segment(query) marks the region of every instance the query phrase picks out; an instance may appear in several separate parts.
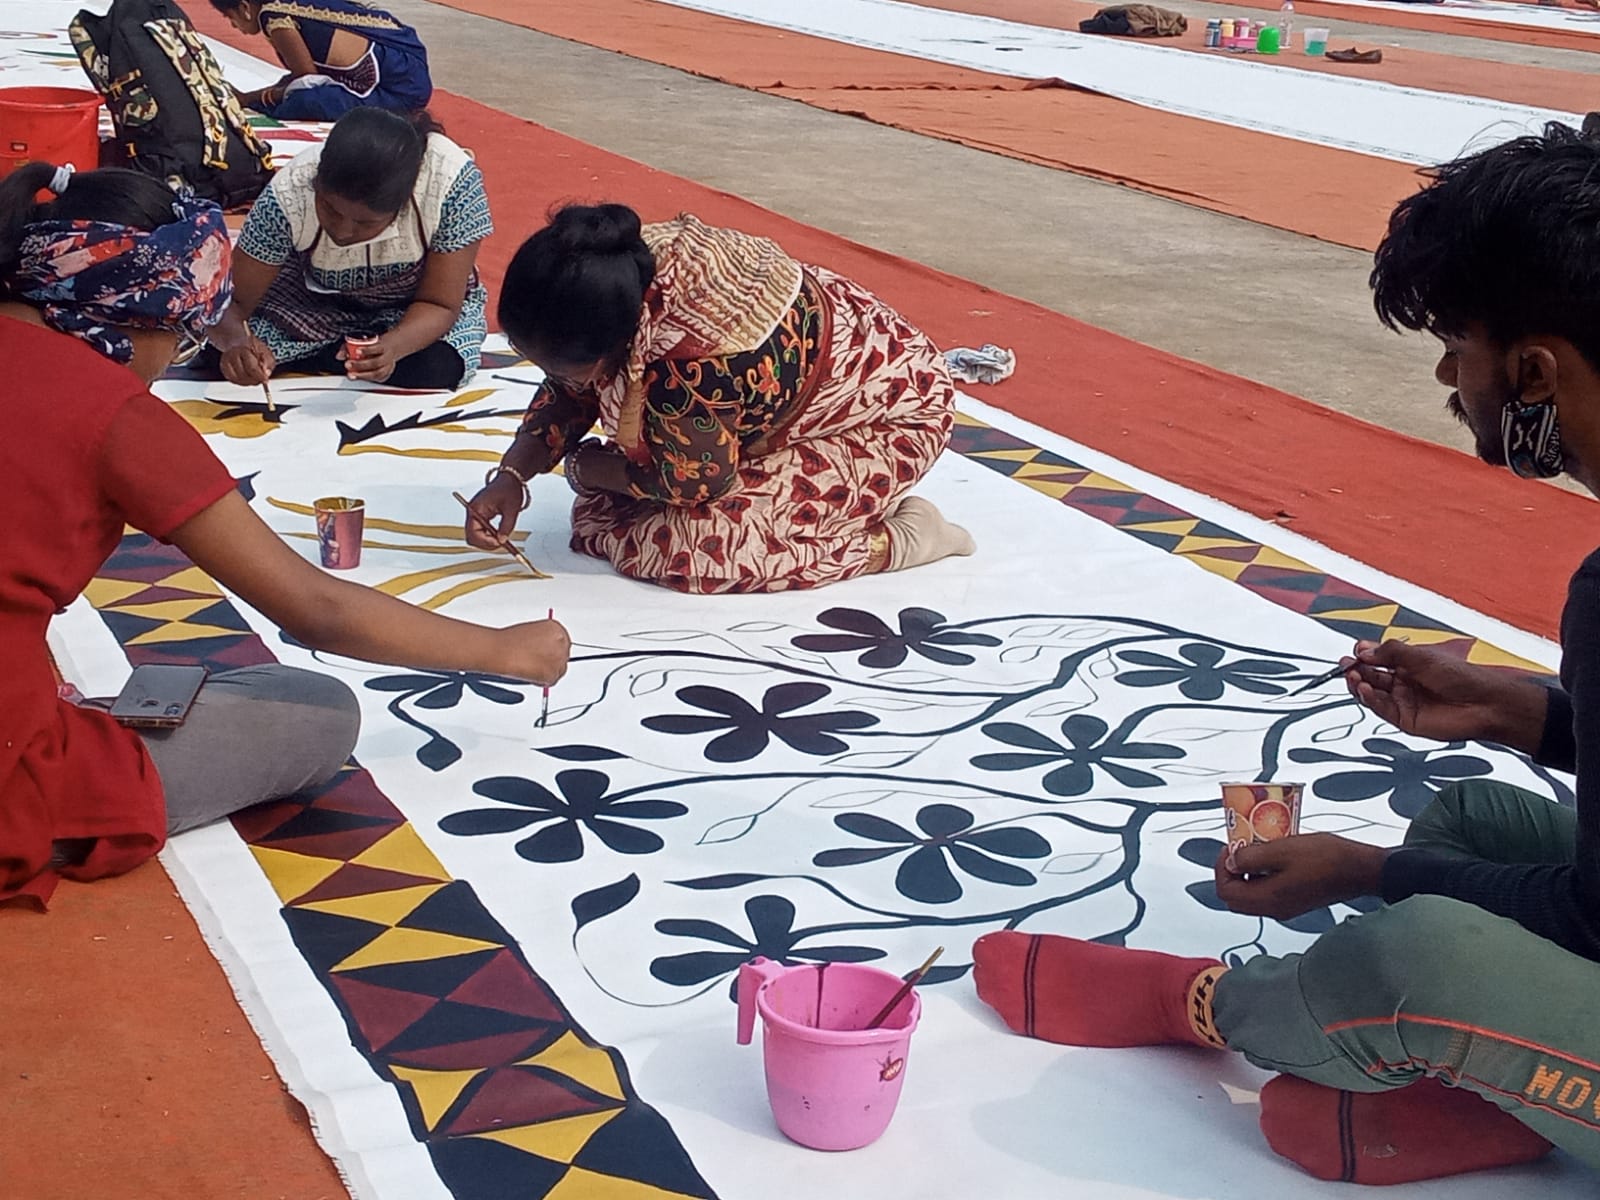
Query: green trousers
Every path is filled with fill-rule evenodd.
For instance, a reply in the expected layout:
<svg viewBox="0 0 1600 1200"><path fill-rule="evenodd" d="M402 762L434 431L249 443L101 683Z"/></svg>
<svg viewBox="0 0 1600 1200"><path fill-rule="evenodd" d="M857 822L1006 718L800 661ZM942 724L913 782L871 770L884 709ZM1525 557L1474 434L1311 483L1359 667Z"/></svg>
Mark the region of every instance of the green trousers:
<svg viewBox="0 0 1600 1200"><path fill-rule="evenodd" d="M1513 922L1457 900L1424 894L1344 922L1318 939L1304 954L1256 958L1222 976L1213 999L1216 1026L1227 1042L1258 1066L1343 1090L1372 1092L1401 1087L1428 1076L1474 1091L1589 1165L1600 1164L1600 964L1570 953ZM1406 845L1505 863L1565 863L1575 856L1576 815L1529 791L1488 781L1472 781L1449 787L1411 824Z"/></svg>

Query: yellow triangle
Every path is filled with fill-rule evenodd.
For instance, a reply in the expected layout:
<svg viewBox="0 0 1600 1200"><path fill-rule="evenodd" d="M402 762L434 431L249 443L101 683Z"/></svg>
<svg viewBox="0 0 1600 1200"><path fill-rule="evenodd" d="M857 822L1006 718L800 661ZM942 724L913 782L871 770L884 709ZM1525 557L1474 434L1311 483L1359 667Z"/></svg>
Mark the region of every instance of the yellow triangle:
<svg viewBox="0 0 1600 1200"><path fill-rule="evenodd" d="M684 1195L635 1180L601 1174L572 1166L553 1188L543 1194L545 1200L664 1200Z"/></svg>
<svg viewBox="0 0 1600 1200"><path fill-rule="evenodd" d="M1032 462L1042 451L1036 447L1023 447L1025 448L982 451L977 452L975 456L980 458L1023 463Z"/></svg>
<svg viewBox="0 0 1600 1200"><path fill-rule="evenodd" d="M1251 564L1245 561L1221 558L1214 558L1201 554L1186 555L1187 560L1210 572L1231 580L1236 581Z"/></svg>
<svg viewBox="0 0 1600 1200"><path fill-rule="evenodd" d="M1066 463L1033 461L1023 464L1011 477L1024 480L1046 475L1058 475L1082 470L1083 469Z"/></svg>
<svg viewBox="0 0 1600 1200"><path fill-rule="evenodd" d="M128 640L127 645L142 645L195 640L223 636L233 637L240 636L240 630L204 625L199 625L182 622L169 622Z"/></svg>
<svg viewBox="0 0 1600 1200"><path fill-rule="evenodd" d="M1399 605L1394 603L1384 603L1361 608L1313 613L1316 620L1323 622L1334 621L1357 622L1387 627L1392 623L1399 611Z"/></svg>
<svg viewBox="0 0 1600 1200"><path fill-rule="evenodd" d="M83 593L93 606L98 609L110 607L132 595L149 588L151 584L141 581L130 581L96 577L85 587Z"/></svg>
<svg viewBox="0 0 1600 1200"><path fill-rule="evenodd" d="M1303 561L1282 553L1264 545L1254 559L1253 565L1297 572L1314 572L1313 568Z"/></svg>
<svg viewBox="0 0 1600 1200"><path fill-rule="evenodd" d="M397 1077L409 1085L421 1110L425 1126L431 1131L470 1083L482 1073L482 1069L434 1071L404 1067L391 1063L390 1068Z"/></svg>
<svg viewBox="0 0 1600 1200"><path fill-rule="evenodd" d="M1199 523L1198 518L1191 518L1147 523L1131 524L1125 527L1130 534L1141 535L1149 533L1187 536Z"/></svg>
<svg viewBox="0 0 1600 1200"><path fill-rule="evenodd" d="M216 604L219 598L212 596L187 599L170 599L145 603L118 605L118 611L126 614L167 621L184 621L203 610Z"/></svg>
<svg viewBox="0 0 1600 1200"><path fill-rule="evenodd" d="M201 568L192 565L160 580L155 586L207 594L220 598L221 594L217 584Z"/></svg>
<svg viewBox="0 0 1600 1200"><path fill-rule="evenodd" d="M493 1140L541 1157L570 1164L597 1130L617 1115L620 1108L595 1113L497 1130L478 1135L488 1140Z"/></svg>
<svg viewBox="0 0 1600 1200"><path fill-rule="evenodd" d="M1431 645L1462 640L1465 635L1458 631L1442 630L1420 630L1401 627L1387 627L1381 640L1403 640L1414 645Z"/></svg>
<svg viewBox="0 0 1600 1200"><path fill-rule="evenodd" d="M360 865L396 871L426 878L449 881L451 877L443 866L421 840L409 823L399 826L350 861Z"/></svg>
<svg viewBox="0 0 1600 1200"><path fill-rule="evenodd" d="M1466 660L1475 664L1508 667L1544 674L1549 672L1550 668L1509 653L1489 643L1480 640L1473 643Z"/></svg>
<svg viewBox="0 0 1600 1200"><path fill-rule="evenodd" d="M318 858L290 851L260 846L250 846L251 851L269 882L282 901L287 904L321 884L344 865L341 860Z"/></svg>
<svg viewBox="0 0 1600 1200"><path fill-rule="evenodd" d="M1182 555L1190 555L1221 548L1237 548L1255 545L1240 538L1225 538L1198 536L1185 536L1178 546L1173 549L1172 553Z"/></svg>
<svg viewBox="0 0 1600 1200"><path fill-rule="evenodd" d="M332 968L336 971L348 971L372 966L440 959L497 948L497 944L472 938L426 930L391 928Z"/></svg>
<svg viewBox="0 0 1600 1200"><path fill-rule="evenodd" d="M1137 490L1122 482L1096 472L1091 472L1078 486L1090 487L1099 489L1132 493Z"/></svg>
<svg viewBox="0 0 1600 1200"><path fill-rule="evenodd" d="M522 1065L537 1065L567 1076L594 1091L620 1101L626 1098L609 1053L604 1050L584 1044L570 1029L560 1038L542 1051L522 1061Z"/></svg>
<svg viewBox="0 0 1600 1200"><path fill-rule="evenodd" d="M393 927L443 887L443 882L350 896L297 906L304 909L384 924Z"/></svg>

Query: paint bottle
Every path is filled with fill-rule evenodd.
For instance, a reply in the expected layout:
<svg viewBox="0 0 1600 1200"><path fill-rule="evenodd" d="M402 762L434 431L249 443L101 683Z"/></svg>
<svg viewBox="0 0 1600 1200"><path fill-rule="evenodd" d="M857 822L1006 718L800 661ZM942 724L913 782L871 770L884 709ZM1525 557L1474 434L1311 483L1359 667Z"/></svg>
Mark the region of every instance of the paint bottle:
<svg viewBox="0 0 1600 1200"><path fill-rule="evenodd" d="M1214 48L1220 46L1221 32L1221 20L1214 18L1208 21L1205 29L1203 45L1207 48Z"/></svg>
<svg viewBox="0 0 1600 1200"><path fill-rule="evenodd" d="M1226 44L1232 41L1235 36L1235 21L1230 18L1221 18L1219 25L1219 44Z"/></svg>

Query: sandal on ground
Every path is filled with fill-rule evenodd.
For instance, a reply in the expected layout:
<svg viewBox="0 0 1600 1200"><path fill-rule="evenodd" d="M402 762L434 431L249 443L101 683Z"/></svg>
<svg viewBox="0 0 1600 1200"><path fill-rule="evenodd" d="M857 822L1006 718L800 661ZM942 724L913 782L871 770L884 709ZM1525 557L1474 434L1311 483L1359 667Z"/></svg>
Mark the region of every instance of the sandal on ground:
<svg viewBox="0 0 1600 1200"><path fill-rule="evenodd" d="M1382 63L1383 54L1381 49L1362 51L1353 47L1345 50L1327 52L1325 56L1328 60L1341 63L1372 64Z"/></svg>

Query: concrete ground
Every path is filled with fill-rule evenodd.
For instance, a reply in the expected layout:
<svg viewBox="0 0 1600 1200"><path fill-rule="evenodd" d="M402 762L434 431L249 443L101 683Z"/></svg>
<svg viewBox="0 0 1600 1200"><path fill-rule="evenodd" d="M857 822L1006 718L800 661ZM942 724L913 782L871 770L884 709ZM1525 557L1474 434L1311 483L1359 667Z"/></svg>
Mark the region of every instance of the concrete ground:
<svg viewBox="0 0 1600 1200"><path fill-rule="evenodd" d="M1397 336L1378 326L1366 287L1370 255L1093 180L823 111L418 0L391 0L390 9L417 27L428 48L437 85L622 155L736 194L793 218L976 281L1139 340L1424 439L1467 448L1431 374L1437 353L1431 338ZM1339 22L1337 35L1363 45L1403 45L1476 59L1538 64L1600 75L1600 55ZM1197 19L1227 11L1223 6L1185 1L1183 11Z"/></svg>

